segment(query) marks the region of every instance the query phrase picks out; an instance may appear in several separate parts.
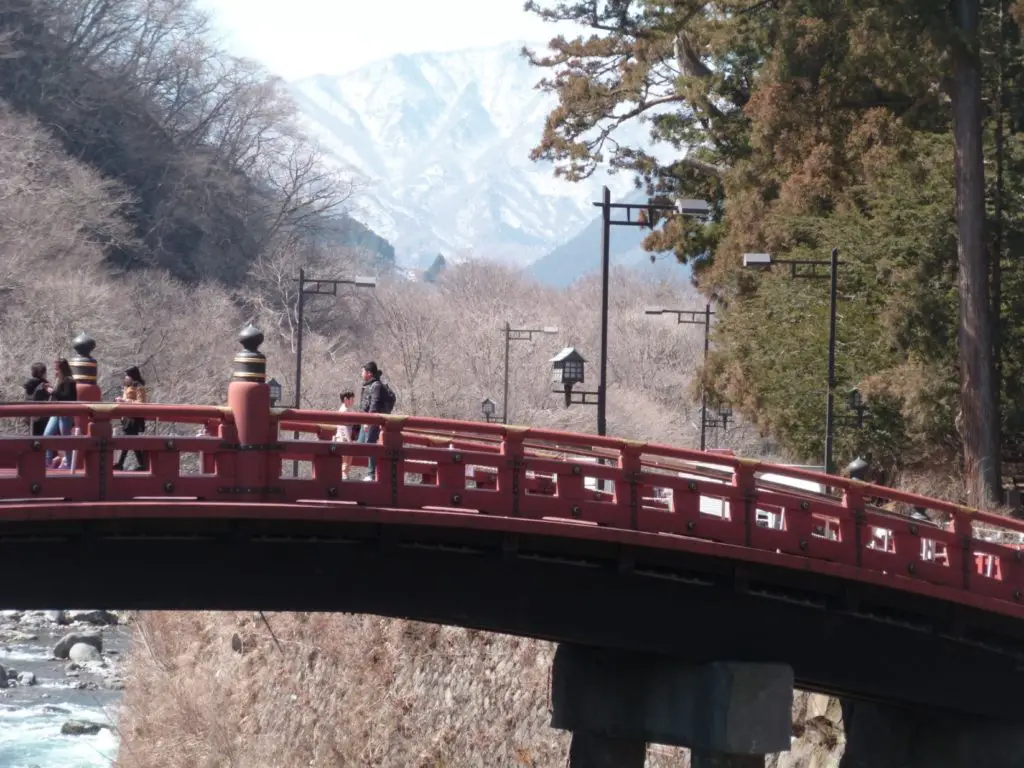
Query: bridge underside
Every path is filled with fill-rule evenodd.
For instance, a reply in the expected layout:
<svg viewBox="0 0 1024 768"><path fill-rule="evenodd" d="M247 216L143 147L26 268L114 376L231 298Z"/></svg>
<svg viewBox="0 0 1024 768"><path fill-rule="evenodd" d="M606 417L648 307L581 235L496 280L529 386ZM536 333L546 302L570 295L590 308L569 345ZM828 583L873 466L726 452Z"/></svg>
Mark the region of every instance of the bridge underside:
<svg viewBox="0 0 1024 768"><path fill-rule="evenodd" d="M343 522L212 519L181 516L176 519L0 522L0 607L21 609L90 606L130 609L317 611L357 612L443 623L564 642L667 655L698 664L718 660L789 663L801 688L851 697L924 704L956 712L1024 721L1018 702L1024 686L1024 629L1018 622L893 590L775 567L596 540L459 527Z"/></svg>

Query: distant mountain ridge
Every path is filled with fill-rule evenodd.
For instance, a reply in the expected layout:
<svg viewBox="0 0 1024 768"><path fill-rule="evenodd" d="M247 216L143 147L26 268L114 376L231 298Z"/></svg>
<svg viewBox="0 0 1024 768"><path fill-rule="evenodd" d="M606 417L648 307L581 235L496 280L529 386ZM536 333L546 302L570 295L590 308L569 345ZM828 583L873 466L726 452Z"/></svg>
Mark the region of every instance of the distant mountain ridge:
<svg viewBox="0 0 1024 768"><path fill-rule="evenodd" d="M561 244L529 266L527 272L539 282L556 287L566 287L581 276L599 271L601 267L601 238L602 222L599 209L595 207L596 217L571 239ZM610 230L609 251L611 265L634 268L653 277L671 276L688 278L692 271L689 265L680 265L671 254L662 254L652 263L650 254L642 249L642 241L651 231L630 226L612 226ZM634 192L614 202L641 203L647 201L647 196L641 189Z"/></svg>
<svg viewBox="0 0 1024 768"><path fill-rule="evenodd" d="M397 263L424 269L441 253L449 263L468 257L488 258L523 266L545 257L592 222L604 183L617 199L633 190L632 179L627 174L610 175L601 171L578 185L554 178L551 164L530 161L529 151L539 142L546 117L557 101L534 87L544 74L520 56L521 43L452 52L398 55L338 76L315 76L291 85L311 132L331 154L362 181L358 206L350 214L394 245ZM623 140L637 140L626 131Z"/></svg>

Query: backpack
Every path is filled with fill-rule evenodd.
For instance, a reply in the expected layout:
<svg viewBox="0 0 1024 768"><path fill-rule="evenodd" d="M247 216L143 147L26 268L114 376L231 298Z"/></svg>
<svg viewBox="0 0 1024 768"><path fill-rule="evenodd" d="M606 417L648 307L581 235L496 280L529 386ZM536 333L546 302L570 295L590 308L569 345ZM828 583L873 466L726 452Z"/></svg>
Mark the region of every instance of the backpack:
<svg viewBox="0 0 1024 768"><path fill-rule="evenodd" d="M397 403L397 395L389 384L381 381L380 405L380 413L391 414Z"/></svg>

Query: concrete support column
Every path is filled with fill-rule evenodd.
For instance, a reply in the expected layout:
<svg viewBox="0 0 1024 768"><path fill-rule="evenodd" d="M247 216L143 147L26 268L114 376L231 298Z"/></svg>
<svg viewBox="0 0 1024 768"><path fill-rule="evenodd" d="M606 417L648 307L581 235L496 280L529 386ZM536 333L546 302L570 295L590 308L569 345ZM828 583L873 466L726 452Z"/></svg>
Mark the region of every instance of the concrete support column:
<svg viewBox="0 0 1024 768"><path fill-rule="evenodd" d="M644 768L646 757L646 742L617 739L577 730L572 736L569 759L569 768Z"/></svg>
<svg viewBox="0 0 1024 768"><path fill-rule="evenodd" d="M846 746L839 768L1024 768L1024 725L992 721L934 711L926 707L901 708L859 701L842 701Z"/></svg>
<svg viewBox="0 0 1024 768"><path fill-rule="evenodd" d="M765 768L765 755L743 755L696 751L691 751L691 768Z"/></svg>
<svg viewBox="0 0 1024 768"><path fill-rule="evenodd" d="M647 742L693 749L695 768L742 768L763 767L765 755L790 749L793 671L787 665L722 662L691 666L673 659L563 644L557 649L552 670L552 727L574 732L569 764L574 768L598 768L614 765L620 768L643 768Z"/></svg>

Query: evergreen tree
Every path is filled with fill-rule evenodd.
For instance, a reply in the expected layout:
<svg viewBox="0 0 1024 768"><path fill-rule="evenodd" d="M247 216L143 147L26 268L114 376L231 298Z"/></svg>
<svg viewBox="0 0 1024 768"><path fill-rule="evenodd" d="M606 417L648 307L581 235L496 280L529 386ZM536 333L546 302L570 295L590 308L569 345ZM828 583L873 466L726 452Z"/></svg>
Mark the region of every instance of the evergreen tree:
<svg viewBox="0 0 1024 768"><path fill-rule="evenodd" d="M768 251L780 257L824 259L832 246L841 247L839 379L841 390L855 385L870 396L875 417L867 431L841 429L836 454L870 451L887 466L932 465L962 452L970 500L982 504L999 494L999 416L996 387L1004 385L1002 420L1022 428L1016 411L1024 340L1000 325L1023 275L1008 257L1023 232L1013 193L1021 179L1013 127L1000 130L999 183L987 187L997 225L988 227L983 148L995 144L994 122L1012 111L1004 102L1019 80L1019 30L1006 7L991 0L956 0L948 7L912 0L737 0L731 3L690 0L611 0L526 6L546 19L571 21L590 28L587 36L552 41L553 55L530 59L553 72L542 85L560 97L533 157L554 161L558 173L572 179L585 178L601 162L635 173L652 195L709 198L716 212L711 227L679 217L647 237L646 246L692 261L701 288L724 298L716 346L704 382L805 458L821 451L825 371L827 288L778 276L762 277L740 269L744 251ZM640 148L616 144L614 130L626 120L646 120L652 139L679 150L672 162L660 163ZM994 48L997 68L980 57Z"/></svg>
<svg viewBox="0 0 1024 768"><path fill-rule="evenodd" d="M427 269L423 272L423 281L429 283L434 283L443 271L446 265L446 261L442 254L438 254L435 259Z"/></svg>

